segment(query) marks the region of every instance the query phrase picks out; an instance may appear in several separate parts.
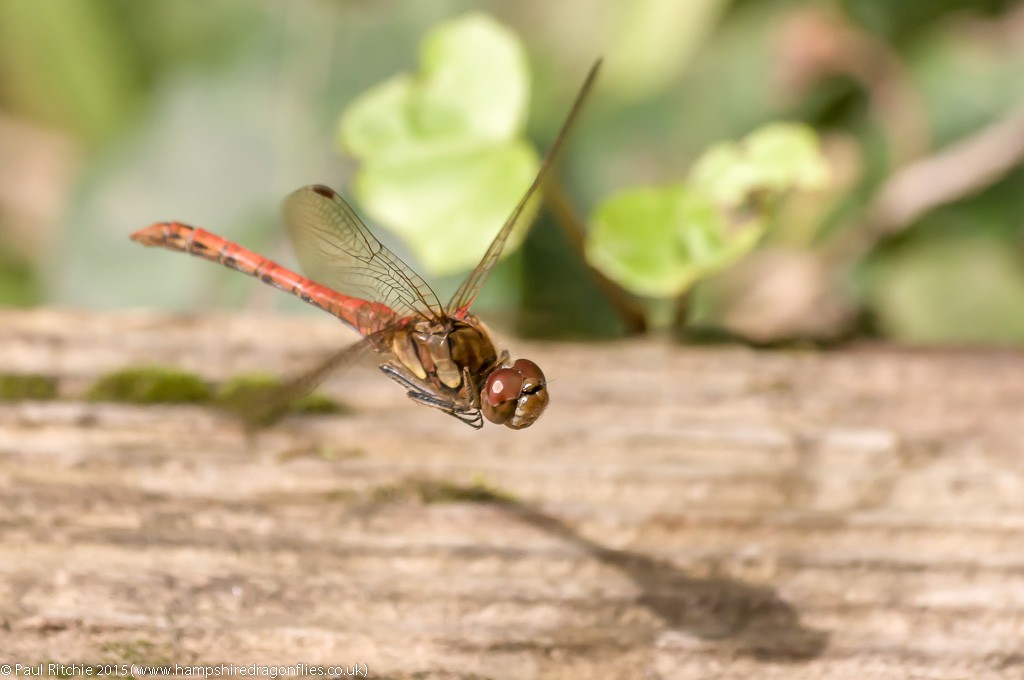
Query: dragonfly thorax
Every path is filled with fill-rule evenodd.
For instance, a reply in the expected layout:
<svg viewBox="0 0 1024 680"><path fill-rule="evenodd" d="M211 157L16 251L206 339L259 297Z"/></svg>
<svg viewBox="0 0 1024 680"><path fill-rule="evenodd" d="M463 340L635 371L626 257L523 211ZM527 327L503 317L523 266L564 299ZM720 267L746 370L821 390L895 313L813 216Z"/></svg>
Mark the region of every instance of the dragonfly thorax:
<svg viewBox="0 0 1024 680"><path fill-rule="evenodd" d="M472 400L470 390L483 382L489 372L495 368L498 362L498 355L493 342L484 327L474 320L458 320L448 319L443 322L421 321L403 328L392 337L391 350L403 368L428 387L447 393L453 397L463 397ZM467 377L474 384L466 385Z"/></svg>
<svg viewBox="0 0 1024 680"><path fill-rule="evenodd" d="M489 421L516 429L528 427L537 419L548 403L546 382L540 368L532 361L521 359L511 362L507 352L498 353L486 327L473 316L462 319L448 318L442 321L420 321L402 326L391 338L391 369L401 372L406 377L398 381L416 389L409 395L419 401L430 404L458 414L482 413Z"/></svg>

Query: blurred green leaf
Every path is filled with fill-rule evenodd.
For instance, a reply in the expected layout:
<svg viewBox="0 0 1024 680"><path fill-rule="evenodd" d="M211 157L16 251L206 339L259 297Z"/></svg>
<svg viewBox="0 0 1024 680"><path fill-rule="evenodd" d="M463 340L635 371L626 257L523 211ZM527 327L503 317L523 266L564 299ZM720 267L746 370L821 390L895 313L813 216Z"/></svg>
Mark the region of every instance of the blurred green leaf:
<svg viewBox="0 0 1024 680"><path fill-rule="evenodd" d="M954 23L939 27L915 44L908 64L916 90L928 112L928 125L939 148L971 134L998 119L1017 106L1024 95L1024 79L1020 76L1024 65L1024 50L1007 51L994 44L981 46L977 42L964 40L963 32Z"/></svg>
<svg viewBox="0 0 1024 680"><path fill-rule="evenodd" d="M38 275L29 262L5 250L6 246L0 240L0 305L21 306L27 307L40 302L43 296ZM4 225L0 223L0 230Z"/></svg>
<svg viewBox="0 0 1024 680"><path fill-rule="evenodd" d="M871 268L869 298L876 312L881 329L889 336L912 342L1020 342L1024 339L1024 270L1019 254L1002 239L972 233L956 232L939 236L919 237L881 258Z"/></svg>
<svg viewBox="0 0 1024 680"><path fill-rule="evenodd" d="M768 226L764 200L749 204L754 196L765 198L793 189L822 187L829 176L815 133L804 125L772 124L759 129L738 143L728 142L714 146L697 161L688 183L662 188L643 188L624 192L606 201L595 212L587 245L587 261L631 292L652 297L669 297L683 294L696 282L731 265L754 248Z"/></svg>
<svg viewBox="0 0 1024 680"><path fill-rule="evenodd" d="M765 187L779 191L798 190L814 190L824 188L829 180L828 166L821 151L819 137L812 128L804 124L786 123L773 123L761 127L745 138L744 142L749 162L763 179Z"/></svg>
<svg viewBox="0 0 1024 680"><path fill-rule="evenodd" d="M349 153L359 158L368 158L393 152L401 156L403 145L407 144L415 149L419 137L413 126L411 104L413 89L413 80L406 74L401 74L382 83L365 93L348 107L342 118L338 130L338 143Z"/></svg>
<svg viewBox="0 0 1024 680"><path fill-rule="evenodd" d="M444 151L418 158L412 154L400 159L386 159L365 164L356 185L360 195L372 197L374 215L400 233L427 268L438 274L452 273L475 265L536 172L537 158L533 148L522 142L514 141L509 144L452 146ZM480 225L489 223L492 227L484 229Z"/></svg>
<svg viewBox="0 0 1024 680"><path fill-rule="evenodd" d="M728 0L636 0L626 3L610 3L605 10L608 14L609 32L606 54L613 55L609 60L603 77L605 89L630 99L638 99L649 96L668 85L684 71L699 48L710 36L713 28L729 5Z"/></svg>
<svg viewBox="0 0 1024 680"><path fill-rule="evenodd" d="M603 202L595 212L587 244L586 257L591 264L632 292L651 297L669 297L682 294L698 280L733 263L754 247L764 230L762 219L750 219L739 225L730 225L708 198L681 184L659 188L641 188L622 193Z"/></svg>
<svg viewBox="0 0 1024 680"><path fill-rule="evenodd" d="M71 129L90 137L98 137L114 131L136 96L137 74L135 64L128 51L127 43L108 7L92 0L39 0L34 2L0 1L0 91L6 91L10 100L16 102L21 113L36 116L50 123Z"/></svg>
<svg viewBox="0 0 1024 680"><path fill-rule="evenodd" d="M829 179L829 171L821 151L818 136L810 127L801 124L773 123L760 128L743 139L739 144L728 142L717 145L702 155L693 168L691 178L695 186L718 202L727 206L740 206L754 192L767 191L780 193L792 190L811 190L825 188Z"/></svg>
<svg viewBox="0 0 1024 680"><path fill-rule="evenodd" d="M429 33L424 41L421 52L424 86L419 94L423 113L448 112L463 124L456 130L461 134L470 134L484 139L503 140L516 135L524 124L529 96L530 79L524 51L517 36L484 14L472 14L441 25Z"/></svg>
<svg viewBox="0 0 1024 680"><path fill-rule="evenodd" d="M399 75L371 89L350 105L340 121L338 139L343 148L364 162L355 184L358 197L368 213L403 238L427 270L437 275L451 274L474 266L534 177L539 165L535 151L519 138L528 105L529 76L524 52L516 36L483 14L472 14L440 25L425 38L421 52L422 71L418 76ZM509 253L523 237L522 232L512 237Z"/></svg>
<svg viewBox="0 0 1024 680"><path fill-rule="evenodd" d="M702 155L691 173L694 184L710 197L723 205L739 205L759 186L761 179L755 167L744 159L742 150L738 144L729 142L716 145Z"/></svg>

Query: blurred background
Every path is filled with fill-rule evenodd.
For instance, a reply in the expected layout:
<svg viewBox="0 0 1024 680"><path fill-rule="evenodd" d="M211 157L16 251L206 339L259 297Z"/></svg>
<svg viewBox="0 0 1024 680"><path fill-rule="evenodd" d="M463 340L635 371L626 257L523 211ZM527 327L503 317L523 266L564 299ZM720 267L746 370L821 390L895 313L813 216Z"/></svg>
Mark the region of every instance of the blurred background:
<svg viewBox="0 0 1024 680"><path fill-rule="evenodd" d="M910 343L1020 343L1024 332L1024 2L1004 0L848 0L844 2L747 0L523 1L206 0L0 0L0 306L54 305L98 309L148 306L193 311L212 308L304 311L304 304L231 272L178 255L143 250L126 236L153 221L175 219L216 231L281 262L293 263L279 219L280 201L294 188L317 181L348 194L359 165L340 149L336 133L341 113L362 93L399 72L417 70L423 36L439 24L468 12L486 12L522 39L532 75L526 135L541 151L549 145L591 61L603 54L606 67L557 169L566 199L583 224L602 199L626 188L674 182L713 143L740 138L772 120L802 121L817 130L832 178L826 189L792 195L773 211L771 225L755 251L689 289L679 318L691 327L717 329L758 342L880 337ZM504 328L531 335L596 338L624 333L622 319L547 210L518 252L502 264L478 310ZM401 241L368 220L383 240L424 273L445 300L461 275L433 276Z"/></svg>

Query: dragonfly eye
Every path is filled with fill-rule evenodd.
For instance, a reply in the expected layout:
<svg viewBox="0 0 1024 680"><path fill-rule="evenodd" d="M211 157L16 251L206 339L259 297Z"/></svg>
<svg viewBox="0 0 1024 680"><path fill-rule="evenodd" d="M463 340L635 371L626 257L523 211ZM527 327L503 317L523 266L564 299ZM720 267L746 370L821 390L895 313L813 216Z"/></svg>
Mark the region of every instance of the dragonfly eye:
<svg viewBox="0 0 1024 680"><path fill-rule="evenodd" d="M548 397L544 375L538 366L532 361L519 359L509 368L498 369L489 376L481 395L482 410L487 419L497 424L504 424L513 429L522 429L529 426L536 420L547 405Z"/></svg>
<svg viewBox="0 0 1024 680"><path fill-rule="evenodd" d="M527 359L519 359L514 362L512 369L518 372L523 377L523 392L534 392L545 385L546 383L543 373L537 364Z"/></svg>
<svg viewBox="0 0 1024 680"><path fill-rule="evenodd" d="M497 424L505 424L514 416L518 400L522 391L524 380L522 375L513 368L502 368L491 373L486 382L481 394L481 404L484 415L490 421Z"/></svg>

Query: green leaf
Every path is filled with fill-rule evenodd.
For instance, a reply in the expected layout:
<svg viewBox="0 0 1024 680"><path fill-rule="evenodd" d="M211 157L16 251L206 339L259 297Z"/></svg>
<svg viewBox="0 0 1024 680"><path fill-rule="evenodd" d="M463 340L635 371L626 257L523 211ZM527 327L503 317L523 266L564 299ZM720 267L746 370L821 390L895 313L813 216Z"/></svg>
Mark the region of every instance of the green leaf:
<svg viewBox="0 0 1024 680"><path fill-rule="evenodd" d="M1024 342L1024 272L1014 248L1004 240L970 231L915 238L893 252L881 255L869 270L869 297L882 329L888 336L911 342L951 343L988 342Z"/></svg>
<svg viewBox="0 0 1024 680"><path fill-rule="evenodd" d="M733 206L741 204L759 185L760 179L755 168L747 162L739 145L732 142L725 142L712 147L699 158L691 172L691 180L696 188L706 194L720 204Z"/></svg>
<svg viewBox="0 0 1024 680"><path fill-rule="evenodd" d="M699 279L727 267L752 249L764 232L764 222L758 218L747 219L738 224L730 224L707 197L682 184L658 188L643 188L621 193L607 200L596 209L585 255L590 263L633 293L653 297L669 297L682 294Z"/></svg>
<svg viewBox="0 0 1024 680"><path fill-rule="evenodd" d="M464 149L451 148L418 158L411 154L399 159L389 158L365 164L356 188L361 195L373 197L374 215L392 228L417 255L424 267L438 274L450 274L475 264L536 172L537 156L533 149L523 142L490 146L467 145ZM513 234L508 250L513 250L525 234ZM491 224L492 228L482 229L480 224Z"/></svg>
<svg viewBox="0 0 1024 680"><path fill-rule="evenodd" d="M392 150L407 142L416 142L416 134L412 127L409 103L411 99L412 79L403 73L388 80L372 89L353 102L345 113L338 128L338 144L355 157L369 157Z"/></svg>
<svg viewBox="0 0 1024 680"><path fill-rule="evenodd" d="M793 189L821 188L829 177L816 134L804 125L774 124L759 129L738 143L728 142L714 146L699 158L687 183L663 188L641 188L622 193L604 202L595 213L587 245L587 261L631 292L657 298L681 295L701 279L730 266L754 248L766 229L766 199Z"/></svg>
<svg viewBox="0 0 1024 680"><path fill-rule="evenodd" d="M745 138L744 142L749 162L763 179L765 186L780 191L795 190L812 190L824 188L829 182L829 169L821 151L819 137L813 129L803 124L783 123L773 123L760 128Z"/></svg>
<svg viewBox="0 0 1024 680"><path fill-rule="evenodd" d="M525 121L530 79L524 51L515 35L486 15L472 14L440 26L426 37L421 52L425 84L420 94L424 111L450 111L463 118L464 131L485 139L501 140L510 138L519 132Z"/></svg>
<svg viewBox="0 0 1024 680"><path fill-rule="evenodd" d="M604 90L616 92L620 96L635 100L650 96L672 85L687 68L703 43L711 37L718 21L729 7L729 0L633 0L632 2L609 3L600 10L605 16L607 46L603 49L606 54L614 55L602 76Z"/></svg>
<svg viewBox="0 0 1024 680"><path fill-rule="evenodd" d="M356 180L357 197L370 216L401 236L431 274L450 275L474 266L532 180L540 165L536 152L520 138L528 103L529 77L524 51L514 35L486 15L472 14L441 25L425 37L421 52L422 72L418 75L401 74L371 89L350 105L341 118L337 139L343 148L363 162ZM509 253L522 238L522 233L512 236Z"/></svg>
<svg viewBox="0 0 1024 680"><path fill-rule="evenodd" d="M728 206L740 206L755 192L779 194L792 190L812 190L824 188L829 180L829 173L816 133L809 127L801 124L775 123L761 127L738 143L728 142L714 146L700 157L691 172L691 180L698 189L708 194L718 203Z"/></svg>
<svg viewBox="0 0 1024 680"><path fill-rule="evenodd" d="M13 101L22 113L41 118L52 125L69 128L93 138L116 132L134 102L138 65L131 52L124 32L120 31L113 11L102 3L85 0L66 0L62 2L0 2L0 62L3 66L5 105Z"/></svg>

